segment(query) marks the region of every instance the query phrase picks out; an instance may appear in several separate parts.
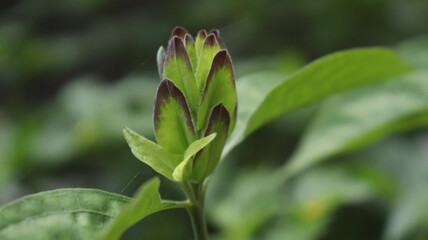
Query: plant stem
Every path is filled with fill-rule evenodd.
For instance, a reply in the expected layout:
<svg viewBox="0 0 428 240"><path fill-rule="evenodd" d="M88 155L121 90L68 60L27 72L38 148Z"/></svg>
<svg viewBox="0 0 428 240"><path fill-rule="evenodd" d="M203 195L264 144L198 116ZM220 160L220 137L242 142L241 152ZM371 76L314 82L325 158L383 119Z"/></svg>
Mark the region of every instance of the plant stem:
<svg viewBox="0 0 428 240"><path fill-rule="evenodd" d="M183 188L191 203L191 206L188 207L187 210L191 220L194 234L195 240L208 240L208 234L207 227L204 210L204 205L205 193L202 187L202 184L192 184L188 182L183 184L182 183Z"/></svg>
<svg viewBox="0 0 428 240"><path fill-rule="evenodd" d="M203 206L203 202L198 202L200 203L196 203L188 209L189 216L190 216L194 233L195 239L196 240L208 240L207 226L206 223L204 211Z"/></svg>

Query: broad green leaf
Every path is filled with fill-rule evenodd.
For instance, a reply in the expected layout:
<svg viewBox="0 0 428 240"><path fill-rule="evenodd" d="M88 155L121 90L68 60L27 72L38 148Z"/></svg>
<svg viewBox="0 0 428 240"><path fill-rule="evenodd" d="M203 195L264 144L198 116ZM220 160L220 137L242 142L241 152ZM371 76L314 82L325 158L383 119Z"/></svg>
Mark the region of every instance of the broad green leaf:
<svg viewBox="0 0 428 240"><path fill-rule="evenodd" d="M190 60L183 42L180 37L175 36L170 40L169 45L166 51L164 64L163 65L163 77L171 80L181 91L184 95L186 99L191 112L194 116L196 110L199 103L199 93L196 81Z"/></svg>
<svg viewBox="0 0 428 240"><path fill-rule="evenodd" d="M196 156L194 160L193 167L193 176L194 180L200 182L210 175L217 165L220 159L223 148L228 137L230 122L231 124L230 116L226 108L221 104L220 104L213 109L211 114L209 123L204 136L208 136L214 133L218 134L216 138L213 142L199 152Z"/></svg>
<svg viewBox="0 0 428 240"><path fill-rule="evenodd" d="M208 123L208 118L213 108L219 104L223 104L223 105L231 115L232 125L234 124L236 103L236 92L232 64L230 57L226 50L220 50L214 58L202 96L198 112L198 125L197 127L198 131L205 130Z"/></svg>
<svg viewBox="0 0 428 240"><path fill-rule="evenodd" d="M25 239L38 240L54 239L71 240L93 240L100 230L113 220L131 200L130 198L120 195L93 189L61 189L59 190L49 191L27 196L0 208L0 239L9 240L21 240Z"/></svg>
<svg viewBox="0 0 428 240"><path fill-rule="evenodd" d="M196 37L195 44L196 51L198 59L198 63L201 56L204 42L205 38L206 40L207 34L206 30L202 30L200 31L199 31Z"/></svg>
<svg viewBox="0 0 428 240"><path fill-rule="evenodd" d="M395 48L400 57L407 63L413 66L421 68L428 68L428 35L419 37L404 41L395 46Z"/></svg>
<svg viewBox="0 0 428 240"><path fill-rule="evenodd" d="M143 162L148 165L157 172L161 174L171 180L174 180L172 176L173 171L182 160L182 154L175 154L171 153L166 149L159 145L143 137L131 130L127 128L123 129L123 134L135 157Z"/></svg>
<svg viewBox="0 0 428 240"><path fill-rule="evenodd" d="M185 152L183 161L177 166L173 173L173 176L176 181L181 182L184 180L189 179L191 178L192 168L192 161L190 161L192 157L214 140L216 136L216 133L213 133L209 135L192 143L186 150Z"/></svg>
<svg viewBox="0 0 428 240"><path fill-rule="evenodd" d="M301 143L286 168L293 173L300 171L315 163L334 155L366 145L392 133L428 124L428 71L420 71L401 76L392 81L359 89L336 96L326 102L305 134Z"/></svg>
<svg viewBox="0 0 428 240"><path fill-rule="evenodd" d="M182 154L191 143L196 139L196 135L193 124L190 112L185 98L179 89L172 82L165 78L161 83L158 89L154 109L154 125L157 143L171 152L179 154Z"/></svg>
<svg viewBox="0 0 428 240"><path fill-rule="evenodd" d="M198 87L200 93L202 92L205 86L205 81L206 83L207 79L214 57L221 49L214 34L209 34L205 39L203 43L203 45L200 57L198 61L198 66L196 70L195 77L196 75L197 89Z"/></svg>
<svg viewBox="0 0 428 240"><path fill-rule="evenodd" d="M282 83L278 85L277 79L269 80L270 76L260 77L261 83L255 83L259 85L265 84L270 86L263 86L262 90L273 89L269 92L254 93L255 101L257 104L253 108L241 109L242 105L240 99L238 111L238 125L242 125L232 135L225 154L252 132L280 115L321 100L334 94L355 88L388 80L390 77L399 75L407 71L408 67L401 62L395 53L385 48L361 48L335 53L327 56L315 61L288 77L283 77ZM238 80L238 97L247 90L242 90ZM243 83L243 87L249 87Z"/></svg>
<svg viewBox="0 0 428 240"><path fill-rule="evenodd" d="M184 202L178 202L168 201L162 200L158 192L160 183L159 179L155 178L143 184L135 195L131 203L125 206L122 211L114 220L104 231L99 238L99 240L118 240L123 233L129 228L136 223L147 216L153 213L168 209L177 208L185 208L189 205Z"/></svg>
<svg viewBox="0 0 428 240"><path fill-rule="evenodd" d="M187 34L186 34L184 39L185 47L187 52L192 66L192 70L195 71L197 67L197 56L196 52L195 43L191 35Z"/></svg>

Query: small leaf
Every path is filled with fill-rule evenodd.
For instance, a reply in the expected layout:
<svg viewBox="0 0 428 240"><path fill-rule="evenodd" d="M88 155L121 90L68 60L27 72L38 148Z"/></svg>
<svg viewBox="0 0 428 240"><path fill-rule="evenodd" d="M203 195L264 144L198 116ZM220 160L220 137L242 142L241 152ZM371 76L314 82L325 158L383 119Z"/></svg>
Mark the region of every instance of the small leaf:
<svg viewBox="0 0 428 240"><path fill-rule="evenodd" d="M130 198L120 195L93 189L61 189L52 191L43 192L27 196L17 200L0 208L0 239L11 240L31 239L34 240L59 239L66 240L93 240L98 233L104 226L112 221L131 200Z"/></svg>
<svg viewBox="0 0 428 240"><path fill-rule="evenodd" d="M163 65L165 58L165 50L163 46L159 47L157 54L157 63L159 75L162 80L163 70Z"/></svg>
<svg viewBox="0 0 428 240"><path fill-rule="evenodd" d="M223 148L226 141L228 137L230 122L230 116L226 108L222 104L218 104L212 111L207 129L205 133L205 136L215 133L217 133L217 137L213 141L213 142L199 152L196 156L194 160L193 166L193 170L194 180L199 182L203 181L206 177L210 175L217 165L220 159Z"/></svg>
<svg viewBox="0 0 428 240"><path fill-rule="evenodd" d="M99 239L100 240L118 240L123 233L129 228L133 225L147 216L153 213L168 209L177 208L183 208L187 207L187 203L178 203L170 201L166 201L162 200L159 194L159 187L160 183L159 179L155 178L148 181L142 185L135 195L134 198L130 204L126 205L122 211L117 217L107 228L103 233Z"/></svg>
<svg viewBox="0 0 428 240"><path fill-rule="evenodd" d="M165 59L163 67L163 77L171 80L181 91L184 95L186 99L193 117L196 113L197 105L198 105L200 97L192 67L190 60L183 42L181 38L174 36L170 41L165 55Z"/></svg>
<svg viewBox="0 0 428 240"><path fill-rule="evenodd" d="M296 152L286 166L293 175L318 162L337 154L353 150L378 140L385 136L396 132L423 126L428 124L428 71L421 71L401 76L392 81L356 90L339 95L326 102L304 136Z"/></svg>
<svg viewBox="0 0 428 240"><path fill-rule="evenodd" d="M193 71L195 71L197 67L197 56L196 52L195 43L191 35L187 34L186 34L184 38L185 46L187 52L192 66Z"/></svg>
<svg viewBox="0 0 428 240"><path fill-rule="evenodd" d="M139 135L133 131L127 128L126 127L123 131L126 140L131 149L131 150L135 157L143 162L148 165L157 172L161 174L170 180L174 180L172 176L173 171L182 160L182 154L171 154L168 150L157 144Z"/></svg>
<svg viewBox="0 0 428 240"><path fill-rule="evenodd" d="M179 154L182 154L191 143L196 139L196 135L188 106L185 98L179 89L170 80L166 79L161 82L161 83L158 89L154 109L154 127L158 144L165 148L171 152Z"/></svg>
<svg viewBox="0 0 428 240"><path fill-rule="evenodd" d="M186 150L184 155L184 159L177 167L174 171L173 174L174 179L179 182L183 182L184 180L189 179L191 178L192 170L192 164L191 157L192 157L214 140L216 136L216 133L213 133L209 135L192 143Z"/></svg>
<svg viewBox="0 0 428 240"><path fill-rule="evenodd" d="M206 30L202 30L198 32L195 42L195 46L198 59L198 63L200 58L202 52L203 45L204 43L205 38L206 40L207 34Z"/></svg>
<svg viewBox="0 0 428 240"><path fill-rule="evenodd" d="M207 77L211 68L212 62L215 55L220 51L220 47L217 41L215 34L214 35L213 33L208 35L206 39L204 41L200 57L198 62L198 66L196 71L196 75L197 87L201 93L204 88L206 80L207 82Z"/></svg>
<svg viewBox="0 0 428 240"><path fill-rule="evenodd" d="M235 111L236 107L236 93L235 82L231 60L229 55L226 50L221 50L214 58L203 93L198 113L198 123L197 130L205 130L206 126L208 123L208 117L212 109L219 104L222 103L229 113L231 113L231 130L232 130L236 117Z"/></svg>

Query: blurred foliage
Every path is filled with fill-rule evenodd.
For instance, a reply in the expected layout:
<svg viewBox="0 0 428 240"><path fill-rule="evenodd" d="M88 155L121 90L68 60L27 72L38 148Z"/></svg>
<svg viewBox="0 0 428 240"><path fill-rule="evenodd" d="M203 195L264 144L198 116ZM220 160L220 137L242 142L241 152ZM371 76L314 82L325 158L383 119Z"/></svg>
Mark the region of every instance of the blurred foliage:
<svg viewBox="0 0 428 240"><path fill-rule="evenodd" d="M233 58L237 78L261 71L271 71L288 75L308 61L334 51L360 46L385 45L393 46L405 62L415 67L428 68L428 37L412 38L427 33L428 3L424 0L386 0L256 1L156 1L114 0L16 1L7 0L0 3L0 129L0 204L27 194L62 187L84 187L99 188L131 196L142 182L154 175L153 171L134 159L121 136L122 127L127 126L146 136L152 136L152 112L154 96L158 81L154 52L177 24L193 33L202 28L219 28ZM225 160L215 172L207 201L211 233L219 239L344 239L428 239L427 150L427 129L422 128L388 138L373 146L339 155L296 176L280 191L260 196L257 190L270 182L269 174L291 156L304 131L320 110L317 105L292 112L254 133ZM183 210L158 213L141 222L127 232L124 239L188 239L191 234L189 221ZM164 180L160 190L167 199L183 199L174 184ZM164 232L163 223L169 221L171 229Z"/></svg>

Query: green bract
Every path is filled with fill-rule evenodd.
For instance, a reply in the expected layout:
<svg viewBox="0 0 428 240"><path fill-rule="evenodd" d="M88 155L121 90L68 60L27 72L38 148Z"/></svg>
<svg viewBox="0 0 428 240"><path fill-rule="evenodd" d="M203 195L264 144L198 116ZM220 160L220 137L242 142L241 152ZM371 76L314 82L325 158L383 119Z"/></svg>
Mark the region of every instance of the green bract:
<svg viewBox="0 0 428 240"><path fill-rule="evenodd" d="M157 55L157 59L161 81L156 97L154 109L154 126L157 144L150 141L127 129L123 133L135 156L169 179L180 182L188 182L200 183L213 172L219 161L224 146L229 135L232 131L236 120L237 104L237 99L233 69L231 59L225 47L218 30L213 30L208 33L204 30L200 31L195 39L182 28L176 27L173 31L166 50L161 46Z"/></svg>

